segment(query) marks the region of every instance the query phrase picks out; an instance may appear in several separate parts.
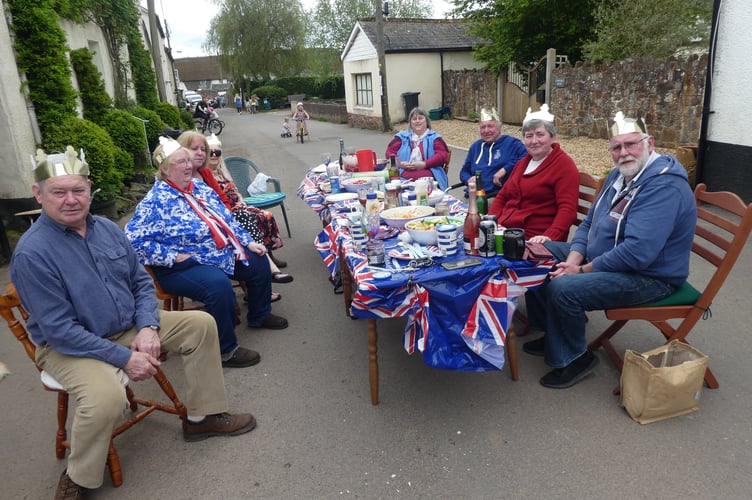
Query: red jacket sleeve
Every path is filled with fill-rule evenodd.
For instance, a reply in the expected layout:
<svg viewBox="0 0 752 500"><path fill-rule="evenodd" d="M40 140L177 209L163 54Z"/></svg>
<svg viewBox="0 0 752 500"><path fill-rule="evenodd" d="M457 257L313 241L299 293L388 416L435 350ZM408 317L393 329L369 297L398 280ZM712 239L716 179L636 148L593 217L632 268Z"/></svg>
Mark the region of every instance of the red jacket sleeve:
<svg viewBox="0 0 752 500"><path fill-rule="evenodd" d="M228 210L232 211L232 204L228 196L224 192L219 185L209 168L202 168L198 170L205 183L211 187L219 196L221 200Z"/></svg>

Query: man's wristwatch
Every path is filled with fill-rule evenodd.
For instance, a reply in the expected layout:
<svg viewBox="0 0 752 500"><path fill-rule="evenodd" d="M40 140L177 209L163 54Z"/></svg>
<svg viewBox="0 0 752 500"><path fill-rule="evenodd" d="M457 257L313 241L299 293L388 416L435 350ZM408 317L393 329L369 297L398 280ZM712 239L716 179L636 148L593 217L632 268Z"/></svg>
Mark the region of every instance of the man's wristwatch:
<svg viewBox="0 0 752 500"><path fill-rule="evenodd" d="M155 331L160 331L160 326L158 325L150 325L147 327Z"/></svg>

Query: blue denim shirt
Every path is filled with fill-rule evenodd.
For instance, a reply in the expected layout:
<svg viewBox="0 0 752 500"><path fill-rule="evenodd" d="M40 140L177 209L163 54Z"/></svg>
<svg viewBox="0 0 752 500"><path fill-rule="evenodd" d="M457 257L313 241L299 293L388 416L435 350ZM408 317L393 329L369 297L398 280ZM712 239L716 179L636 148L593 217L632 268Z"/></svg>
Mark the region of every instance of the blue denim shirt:
<svg viewBox="0 0 752 500"><path fill-rule="evenodd" d="M107 337L135 326L139 328L159 324L155 291L152 279L140 264L133 248L120 228L109 219L88 215L86 237L49 218L44 212L18 242L11 262L10 275L24 306L31 315L27 325L32 339L37 345L48 344L54 350L65 355L94 358L123 368L132 354L129 348L108 340Z"/></svg>

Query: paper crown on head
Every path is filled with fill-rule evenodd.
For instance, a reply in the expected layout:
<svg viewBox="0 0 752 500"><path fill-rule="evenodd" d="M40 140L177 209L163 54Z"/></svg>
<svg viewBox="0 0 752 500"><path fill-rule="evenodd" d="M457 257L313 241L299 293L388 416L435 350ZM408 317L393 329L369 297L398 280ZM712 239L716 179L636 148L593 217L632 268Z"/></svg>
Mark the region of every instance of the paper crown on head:
<svg viewBox="0 0 752 500"><path fill-rule="evenodd" d="M36 159L32 156L31 161L34 172L34 177L36 182L40 182L53 177L68 175L81 175L88 176L90 171L86 162L84 153L82 149L80 151L80 157L76 155L75 150L69 144L66 148L65 153L56 153L48 155L41 149L37 149L36 154Z"/></svg>
<svg viewBox="0 0 752 500"><path fill-rule="evenodd" d="M480 121L491 121L489 120L501 121L497 111L494 107L489 108L483 107L480 112Z"/></svg>
<svg viewBox="0 0 752 500"><path fill-rule="evenodd" d="M215 134L216 133L212 133L210 137L206 140L210 148L214 148L221 147L221 142Z"/></svg>
<svg viewBox="0 0 752 500"><path fill-rule="evenodd" d="M637 118L625 118L623 113L619 110L614 117L613 122L609 128L609 136L613 137L618 135L636 132L647 134L647 128L644 119L638 114Z"/></svg>
<svg viewBox="0 0 752 500"><path fill-rule="evenodd" d="M533 120L540 120L552 123L554 123L555 117L549 111L549 106L545 103L541 105L540 110L533 112L531 108L529 107L523 120L523 125L527 122Z"/></svg>
<svg viewBox="0 0 752 500"><path fill-rule="evenodd" d="M163 161L171 155L182 147L177 141L169 137L163 136L159 136L159 145L155 154L154 159L157 165L161 165Z"/></svg>

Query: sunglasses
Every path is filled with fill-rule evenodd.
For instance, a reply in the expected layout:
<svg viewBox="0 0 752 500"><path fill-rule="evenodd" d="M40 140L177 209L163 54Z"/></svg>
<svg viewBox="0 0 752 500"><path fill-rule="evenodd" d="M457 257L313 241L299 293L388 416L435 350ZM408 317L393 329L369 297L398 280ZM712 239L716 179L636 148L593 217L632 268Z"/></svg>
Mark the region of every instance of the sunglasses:
<svg viewBox="0 0 752 500"><path fill-rule="evenodd" d="M214 149L216 150L211 150L210 155L212 157L221 157L222 155L222 151L218 149Z"/></svg>

